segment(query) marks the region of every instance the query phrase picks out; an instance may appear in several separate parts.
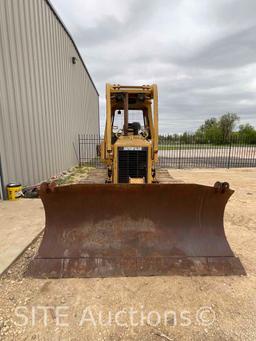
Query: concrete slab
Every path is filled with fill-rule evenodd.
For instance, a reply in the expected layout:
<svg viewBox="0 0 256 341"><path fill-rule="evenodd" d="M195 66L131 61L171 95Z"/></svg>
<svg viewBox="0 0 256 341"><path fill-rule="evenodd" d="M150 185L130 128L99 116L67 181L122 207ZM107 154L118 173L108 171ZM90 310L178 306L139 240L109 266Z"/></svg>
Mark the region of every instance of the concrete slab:
<svg viewBox="0 0 256 341"><path fill-rule="evenodd" d="M26 248L44 228L45 221L43 205L40 199L22 199L15 201L0 201L0 274L4 272L10 265Z"/></svg>

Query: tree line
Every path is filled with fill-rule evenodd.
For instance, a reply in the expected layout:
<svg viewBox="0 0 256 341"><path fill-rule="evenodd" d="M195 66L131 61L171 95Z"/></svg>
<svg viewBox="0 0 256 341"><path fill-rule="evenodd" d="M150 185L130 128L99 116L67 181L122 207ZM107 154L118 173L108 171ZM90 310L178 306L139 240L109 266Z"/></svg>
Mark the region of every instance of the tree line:
<svg viewBox="0 0 256 341"><path fill-rule="evenodd" d="M239 125L237 130L237 125L240 119L236 113L227 113L218 118L213 117L208 119L193 133L185 132L182 134L175 134L159 135L159 143L168 143L178 141L185 144L196 143L228 144L231 142L239 142L251 144L256 144L256 130L253 126L248 123Z"/></svg>

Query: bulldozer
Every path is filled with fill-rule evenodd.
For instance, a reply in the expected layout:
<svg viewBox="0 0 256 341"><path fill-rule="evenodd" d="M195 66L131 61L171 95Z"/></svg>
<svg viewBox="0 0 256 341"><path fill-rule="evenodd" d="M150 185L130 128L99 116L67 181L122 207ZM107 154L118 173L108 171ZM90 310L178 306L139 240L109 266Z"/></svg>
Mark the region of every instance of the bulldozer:
<svg viewBox="0 0 256 341"><path fill-rule="evenodd" d="M100 156L106 167L103 172L103 181L57 186L53 183L42 183L40 189L40 197L44 205L46 220L43 238L37 254L29 265L28 274L37 277L57 278L68 277L152 276L159 275L243 275L245 271L239 259L232 251L225 235L223 220L226 203L233 193L227 182L217 182L212 186L179 182L157 167L158 155L158 93L156 85L130 86L106 84L106 122L104 139L100 146Z"/></svg>
<svg viewBox="0 0 256 341"><path fill-rule="evenodd" d="M156 164L158 157L158 101L157 86L154 84L150 86L125 86L106 84L106 122L104 140L101 145L101 159L107 166L107 173L108 177L106 182L115 184L122 183L152 183L156 182ZM138 121L129 120L129 111L131 116L135 111ZM119 120L119 125L115 126L115 119L118 115L122 116Z"/></svg>

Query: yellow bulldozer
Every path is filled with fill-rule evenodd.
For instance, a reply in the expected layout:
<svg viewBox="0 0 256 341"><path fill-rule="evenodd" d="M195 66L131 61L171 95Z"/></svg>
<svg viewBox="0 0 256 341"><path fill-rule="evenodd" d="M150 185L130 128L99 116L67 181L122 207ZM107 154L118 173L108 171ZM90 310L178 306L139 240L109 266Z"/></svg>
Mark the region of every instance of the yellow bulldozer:
<svg viewBox="0 0 256 341"><path fill-rule="evenodd" d="M239 259L235 257L226 239L223 223L224 209L229 198L233 193L228 183L216 182L214 186L180 183L171 178L167 172L157 169L158 151L158 97L156 85L128 86L106 84L106 123L104 139L100 147L101 160L106 164L103 183L91 183L57 186L53 183L42 183L40 190L40 196L45 209L46 221L44 235L37 254L30 264L28 270L29 274L36 277L87 277L177 275L214 275L245 274L244 269Z"/></svg>
<svg viewBox="0 0 256 341"><path fill-rule="evenodd" d="M101 159L107 166L108 183L149 183L156 182L156 164L158 156L158 103L157 86L154 84L150 86L125 86L106 84L106 122L104 140L101 146ZM136 112L138 121L132 122L129 118L129 112L132 113ZM121 126L115 126L115 118L120 115Z"/></svg>

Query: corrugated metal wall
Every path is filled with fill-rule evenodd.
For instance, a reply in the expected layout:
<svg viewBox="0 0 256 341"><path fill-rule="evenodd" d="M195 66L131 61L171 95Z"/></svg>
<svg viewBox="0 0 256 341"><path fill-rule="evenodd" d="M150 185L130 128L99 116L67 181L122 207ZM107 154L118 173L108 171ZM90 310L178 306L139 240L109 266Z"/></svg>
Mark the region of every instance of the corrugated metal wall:
<svg viewBox="0 0 256 341"><path fill-rule="evenodd" d="M0 0L0 7L0 150L5 184L10 181L19 181L25 184L34 184L77 163L74 145L77 149L77 133L86 133L99 134L98 94L70 37L58 19L47 1L43 0ZM72 57L77 57L77 64L72 64Z"/></svg>

